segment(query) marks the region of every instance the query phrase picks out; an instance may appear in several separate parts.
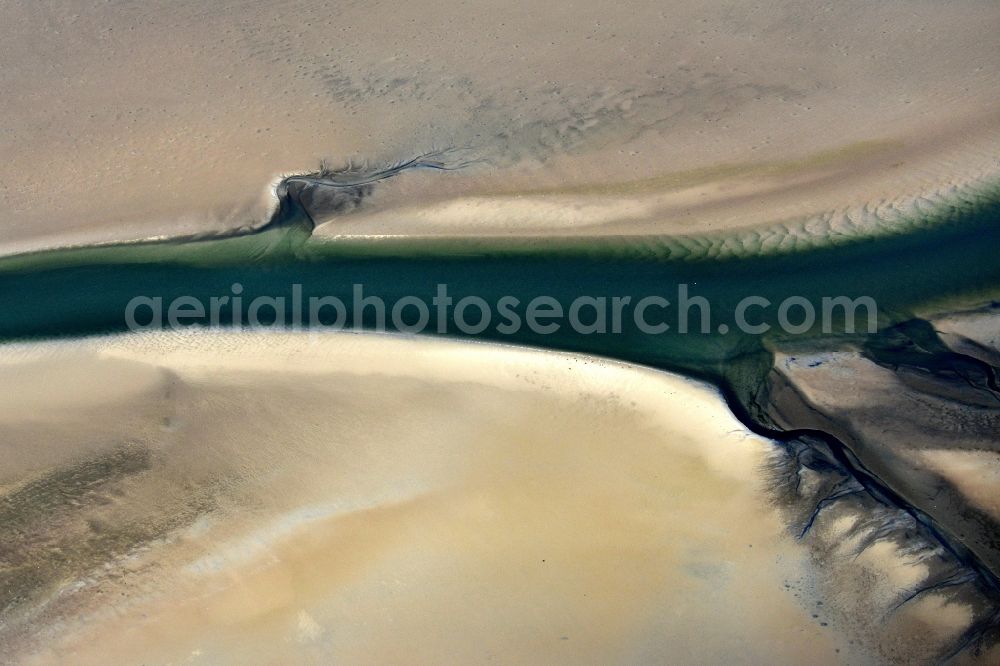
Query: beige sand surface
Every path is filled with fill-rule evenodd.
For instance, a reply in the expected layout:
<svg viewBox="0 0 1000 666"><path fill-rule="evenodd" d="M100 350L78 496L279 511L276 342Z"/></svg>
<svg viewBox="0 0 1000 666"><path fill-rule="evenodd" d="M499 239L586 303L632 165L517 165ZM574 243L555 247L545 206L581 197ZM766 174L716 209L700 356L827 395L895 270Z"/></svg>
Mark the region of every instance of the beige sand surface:
<svg viewBox="0 0 1000 666"><path fill-rule="evenodd" d="M609 3L445 2L176 2L158 5L129 2L40 3L14 0L5 3L0 42L0 251L7 253L56 245L181 234L258 222L265 211L266 184L278 173L313 169L321 157L390 161L453 146L487 161L462 173L416 175L344 231L366 235L385 233L690 233L821 215L851 215L932 195L997 175L999 43L1000 5L986 0L810 3L635 2L626 10Z"/></svg>
<svg viewBox="0 0 1000 666"><path fill-rule="evenodd" d="M818 624L806 548L792 538L764 491L760 466L773 446L743 429L712 389L687 379L590 357L479 344L349 334L315 335L224 334L138 336L5 346L0 352L4 437L3 500L25 517L2 525L5 584L35 581L0 621L0 648L30 663L253 663L408 662L685 662L834 663L843 656L864 659L837 624ZM37 383L53 378L55 366L63 369L47 409L38 409Z"/></svg>
<svg viewBox="0 0 1000 666"><path fill-rule="evenodd" d="M987 513L995 520L1000 521L1000 478L1000 453L993 450L968 451L940 449L920 452L920 456L930 469L941 475L956 487L978 507Z"/></svg>

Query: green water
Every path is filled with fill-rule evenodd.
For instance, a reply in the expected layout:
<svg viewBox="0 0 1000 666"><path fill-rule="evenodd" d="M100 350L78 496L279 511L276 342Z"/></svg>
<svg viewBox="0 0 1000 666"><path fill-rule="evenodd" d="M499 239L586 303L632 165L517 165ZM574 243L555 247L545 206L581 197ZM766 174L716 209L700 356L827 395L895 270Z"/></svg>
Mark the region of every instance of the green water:
<svg viewBox="0 0 1000 666"><path fill-rule="evenodd" d="M212 241L137 245L58 251L12 258L0 263L0 339L78 336L125 330L125 305L136 295L162 297L166 303L179 296L193 296L206 303L213 296L232 295L231 284L242 284L243 311L255 296L292 297L292 284L302 284L302 297L334 295L346 302L350 327L373 328L374 316L353 320L352 285L363 284L365 294L381 296L389 305L402 296L417 296L430 305L438 284L446 284L453 299L477 295L492 304L503 296L515 296L523 305L538 295L555 297L565 311L577 296L631 297L633 303L647 295L661 295L676 304L677 284L687 284L691 295L705 297L711 305L711 332L678 333L675 308L649 310L649 321L669 323L670 330L660 334L643 333L626 311L620 333L579 333L564 323L556 333L540 334L523 327L512 335L498 331L499 319L476 337L537 346L583 351L714 378L724 378L733 359L764 349L768 341L785 334L747 335L735 330L734 307L745 296L760 296L776 304L791 296L805 297L820 311L822 298L871 296L878 303L881 327L911 317L913 310L932 301L960 298L987 299L1000 291L1000 199L944 223L906 234L781 255L696 261L571 252L541 240L524 252L508 248L492 253L482 241L470 242L464 255L461 242L453 241L445 251L415 243L390 254L375 243L369 257L354 247L348 253L310 239L298 228L274 229L263 234ZM775 306L752 310L751 322L778 326ZM449 316L447 335L464 336ZM222 322L232 321L234 315L227 306L221 312ZM821 334L818 329L792 336L807 339ZM700 310L692 309L691 322L698 323ZM718 324L726 324L731 331L719 335Z"/></svg>

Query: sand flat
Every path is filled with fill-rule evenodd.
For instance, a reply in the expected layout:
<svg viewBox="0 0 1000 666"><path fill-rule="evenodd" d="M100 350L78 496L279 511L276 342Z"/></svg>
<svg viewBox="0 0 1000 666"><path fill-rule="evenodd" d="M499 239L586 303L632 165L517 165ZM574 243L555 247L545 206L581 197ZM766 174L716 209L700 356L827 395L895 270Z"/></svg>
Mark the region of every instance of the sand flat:
<svg viewBox="0 0 1000 666"><path fill-rule="evenodd" d="M54 246L180 235L257 224L268 214L267 185L279 173L312 170L322 158L391 162L438 149L459 148L479 166L449 177L419 178L369 211L396 210L346 229L352 233L613 233L657 234L730 229L932 195L996 174L998 90L994 74L1000 53L993 32L1000 10L991 2L786 4L738 8L725 3L639 3L626 12L598 3L504 3L338 3L304 0L288 4L178 2L164 8L82 1L65 10L26 2L8 3L0 33L2 68L0 202L7 214L0 224L0 251L6 254ZM694 189L639 195L630 188L701 172ZM569 189L585 211L599 204L610 209L572 216L556 193ZM544 193L526 211L495 194ZM832 152L847 156L839 165L809 164L809 159ZM625 203L600 193L609 185L625 191ZM777 164L794 165L776 180L767 171ZM543 210L549 191L559 205L556 214Z"/></svg>
<svg viewBox="0 0 1000 666"><path fill-rule="evenodd" d="M146 428L127 426L121 389L99 408L91 405L99 394L54 396L47 415L53 424L76 418L69 407L100 412L103 434L91 431L58 443L66 457L50 469L74 469L92 488L72 505L55 505L39 539L76 554L66 563L24 543L22 565L40 583L9 611L0 642L32 664L70 657L77 663L301 661L548 661L715 660L751 656L757 660L833 662L848 639L810 617L806 601L789 590L809 590L808 553L788 533L757 472L772 444L743 430L712 389L691 380L590 357L481 344L403 339L393 335L223 334L127 336L5 348L0 374L22 373L57 353L65 367L90 367L88 382L120 376L123 363L159 371L160 391L134 386L154 412ZM43 443L49 431L5 411L4 424ZM118 456L91 473L95 438ZM60 483L42 469L7 487L19 499L31 479ZM116 546L87 547L114 532ZM141 453L141 464L124 464Z"/></svg>

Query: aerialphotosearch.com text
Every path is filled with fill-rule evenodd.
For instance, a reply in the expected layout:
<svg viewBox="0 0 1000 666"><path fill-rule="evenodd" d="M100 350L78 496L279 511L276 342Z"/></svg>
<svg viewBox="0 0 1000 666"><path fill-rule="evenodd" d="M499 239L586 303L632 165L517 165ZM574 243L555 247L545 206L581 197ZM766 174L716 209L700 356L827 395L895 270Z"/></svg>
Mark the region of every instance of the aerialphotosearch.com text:
<svg viewBox="0 0 1000 666"><path fill-rule="evenodd" d="M762 335L776 328L787 334L876 332L878 307L870 296L785 297L776 303L761 295L748 295L717 313L707 297L693 293L688 284L680 283L668 293L639 295L580 295L572 298L541 295L524 298L507 295L489 299L474 295L452 296L446 284L436 284L433 295L387 298L366 291L363 284L352 284L348 295L305 295L302 284L292 284L285 295L247 295L241 283L233 283L227 293L207 297L139 295L129 300L124 315L129 330L180 329L196 325L215 327L264 327L341 330L351 328L381 331L452 333L475 335L488 331L513 336L526 330L542 336L568 330L581 335L618 334L637 331L642 334L726 334L735 330L748 335Z"/></svg>

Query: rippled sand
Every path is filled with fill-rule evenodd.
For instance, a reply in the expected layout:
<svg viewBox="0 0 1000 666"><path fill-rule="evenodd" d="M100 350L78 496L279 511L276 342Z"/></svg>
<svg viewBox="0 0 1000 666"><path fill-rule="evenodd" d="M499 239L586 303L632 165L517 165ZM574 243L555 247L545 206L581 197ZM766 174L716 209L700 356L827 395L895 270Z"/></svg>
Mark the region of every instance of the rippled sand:
<svg viewBox="0 0 1000 666"><path fill-rule="evenodd" d="M199 334L142 336L6 347L0 365L4 385L13 389L2 402L3 499L22 521L0 525L7 548L0 648L30 663L161 663L385 661L420 663L502 661L760 661L834 663L849 641L826 614L818 620L808 552L790 534L767 494L761 466L774 445L745 431L710 387L679 377L589 357L470 343L410 340L388 336Z"/></svg>
<svg viewBox="0 0 1000 666"><path fill-rule="evenodd" d="M0 203L7 214L0 225L0 251L7 253L57 245L175 235L258 223L268 214L267 185L278 173L313 170L321 158L392 161L451 147L476 164L458 173L409 175L376 196L367 210L324 234L696 234L762 226L779 229L776 242L808 232L834 237L859 220L863 228L921 209L921 197L939 198L995 181L1000 133L996 2L800 3L745 7L722 3L633 3L626 13L610 4L462 3L329 3L308 0L285 3L172 3L159 7L81 1L60 9L27 2L8 2L0 32L0 86L9 93L0 98Z"/></svg>

